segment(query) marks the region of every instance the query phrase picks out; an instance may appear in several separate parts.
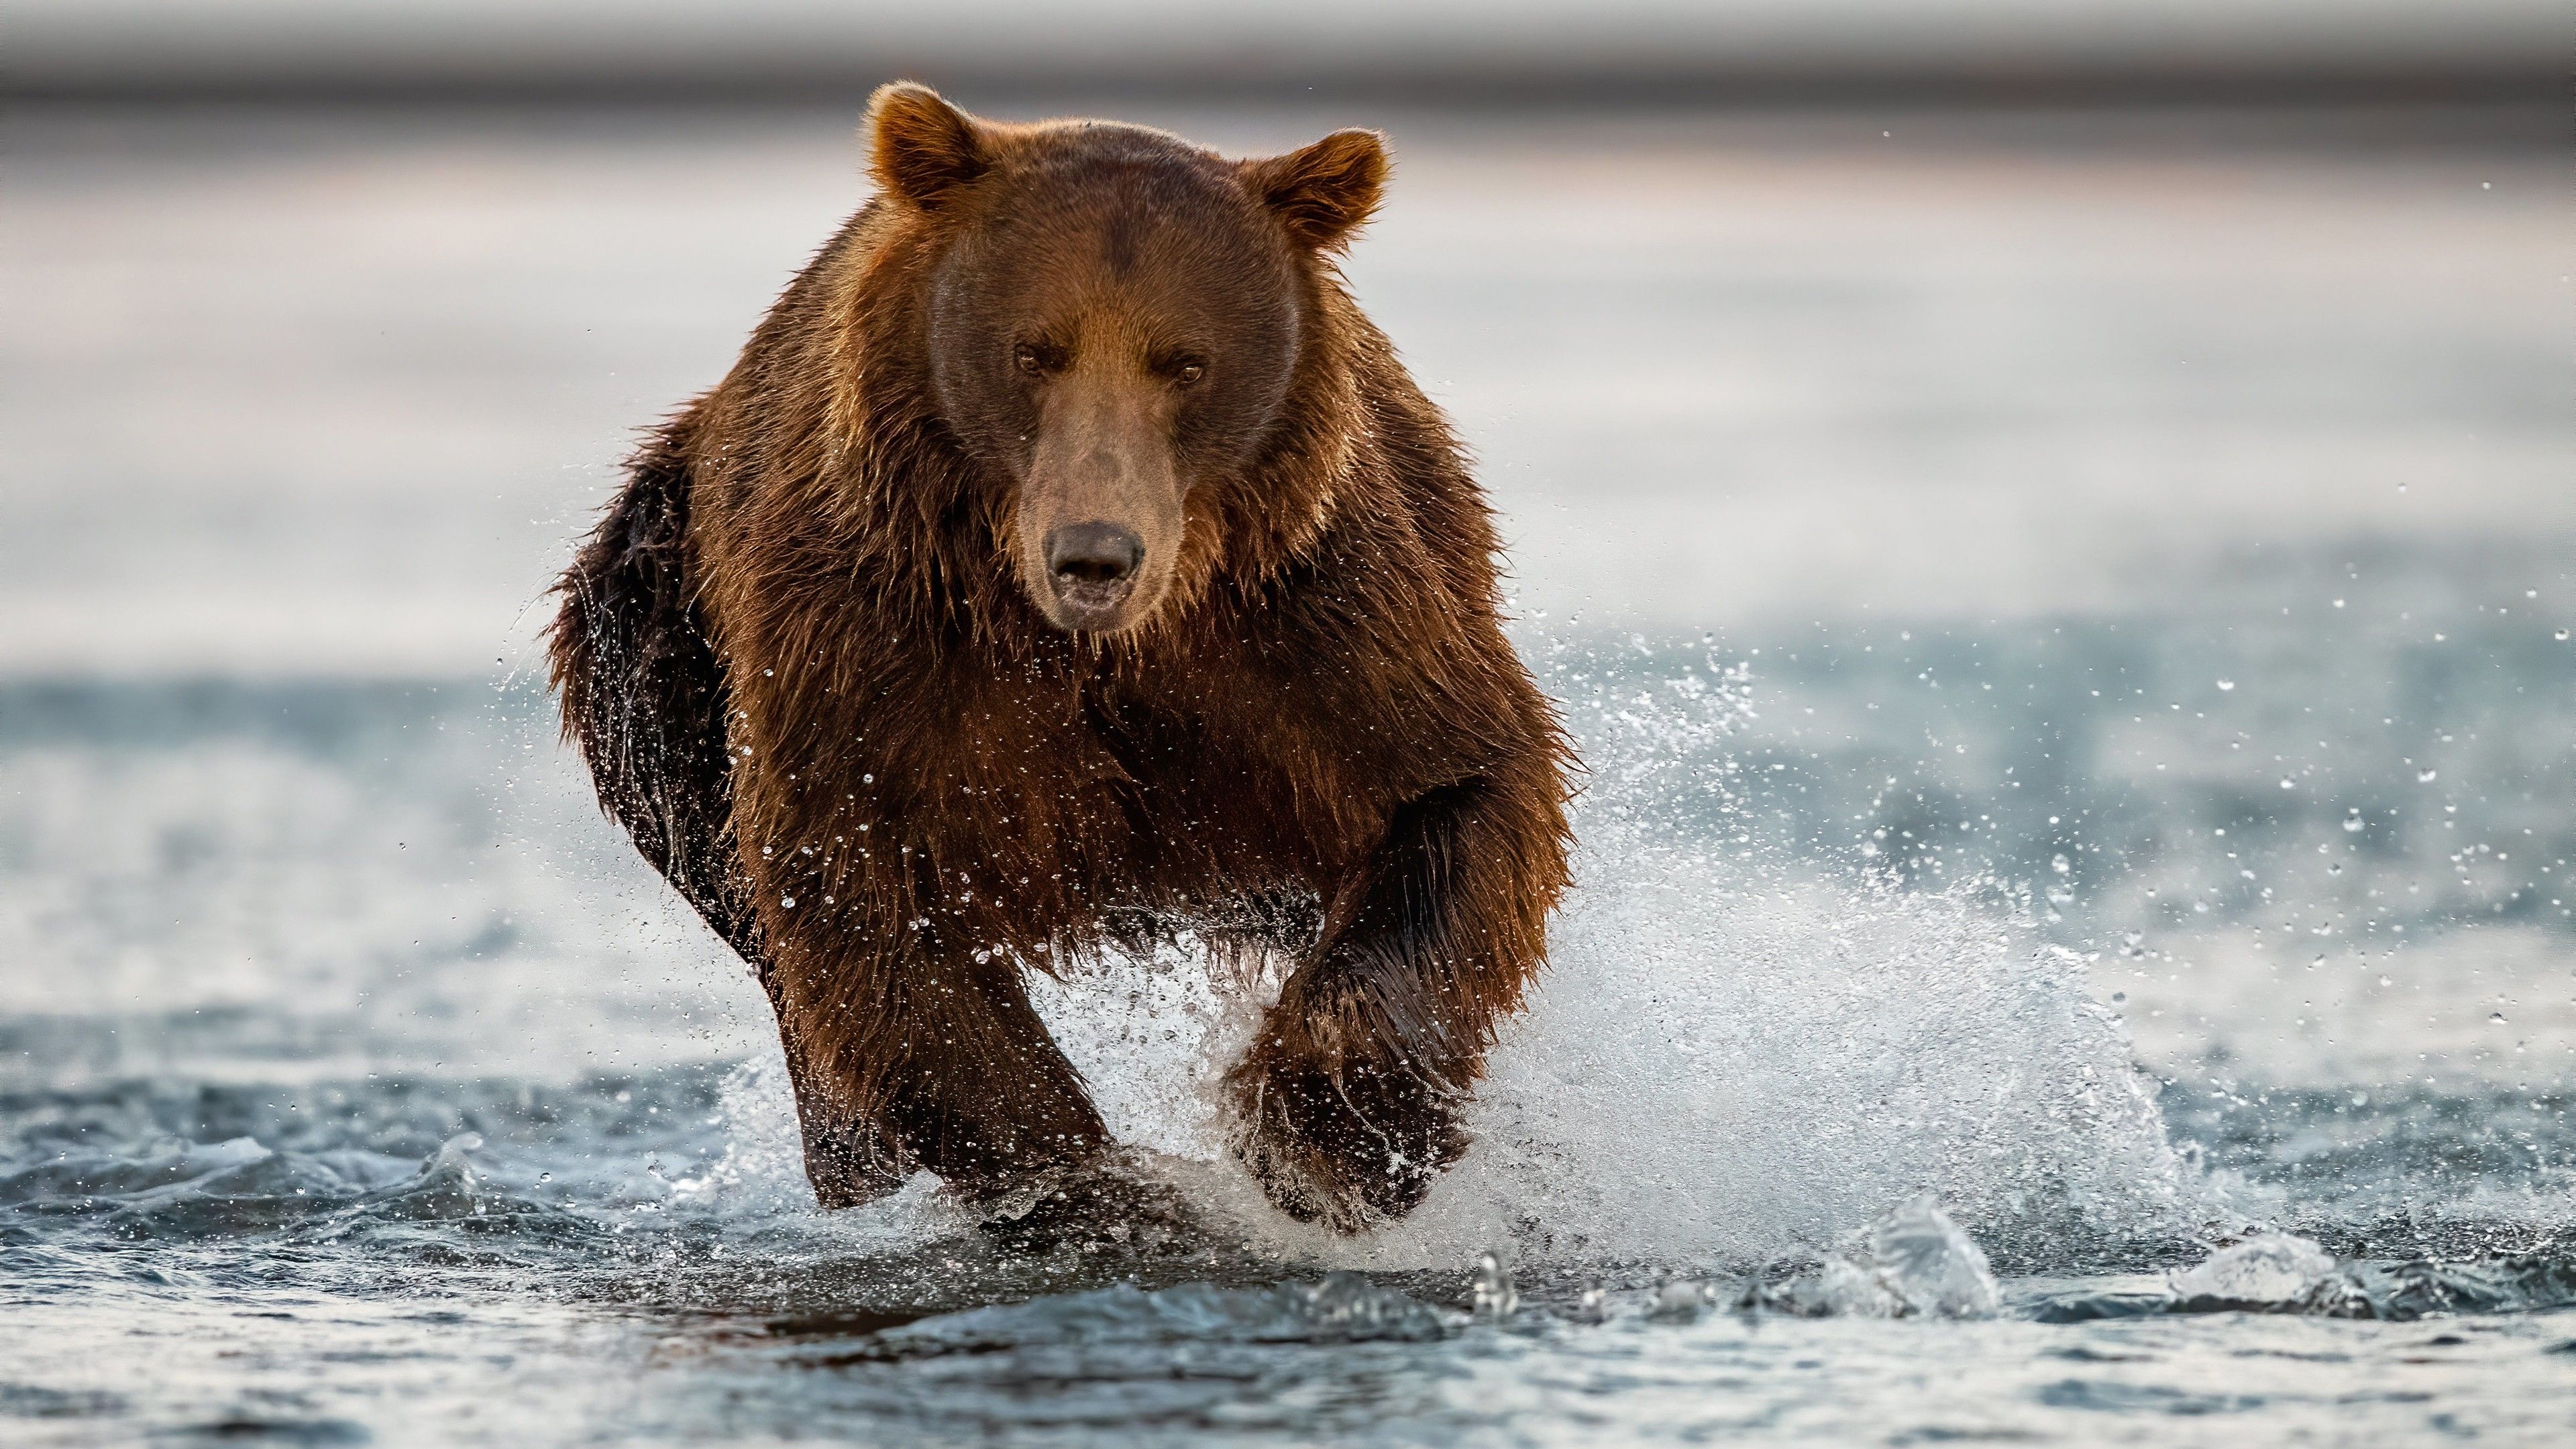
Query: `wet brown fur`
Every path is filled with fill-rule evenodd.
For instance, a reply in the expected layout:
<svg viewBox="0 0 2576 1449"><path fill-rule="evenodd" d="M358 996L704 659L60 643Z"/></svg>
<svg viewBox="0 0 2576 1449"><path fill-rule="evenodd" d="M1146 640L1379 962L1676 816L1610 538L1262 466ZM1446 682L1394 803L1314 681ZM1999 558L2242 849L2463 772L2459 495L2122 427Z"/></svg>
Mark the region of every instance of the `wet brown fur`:
<svg viewBox="0 0 2576 1449"><path fill-rule="evenodd" d="M1448 427L1341 285L1330 256L1375 203L1382 153L1354 132L1271 162L1231 163L1156 133L1084 122L982 127L965 155L919 88L889 88L876 103L877 172L898 182L850 221L788 289L723 382L659 431L564 581L552 655L567 731L584 748L606 809L760 975L778 1013L818 1196L832 1206L868 1200L925 1167L972 1193L1099 1153L1108 1136L1081 1083L1032 1010L1021 976L1178 935L1287 951L1296 963L1248 1055L1227 1076L1236 1150L1283 1210L1352 1232L1408 1210L1466 1143L1456 1117L1544 954L1546 918L1566 880L1566 747L1552 714L1500 631L1491 518ZM969 452L934 386L925 301L942 254L977 222L987 187L1065 185L1159 166L1224 180L1274 217L1298 338L1284 390L1237 461L1191 481L1167 591L1136 627L1105 635L1060 632L1031 600L1011 472Z"/></svg>

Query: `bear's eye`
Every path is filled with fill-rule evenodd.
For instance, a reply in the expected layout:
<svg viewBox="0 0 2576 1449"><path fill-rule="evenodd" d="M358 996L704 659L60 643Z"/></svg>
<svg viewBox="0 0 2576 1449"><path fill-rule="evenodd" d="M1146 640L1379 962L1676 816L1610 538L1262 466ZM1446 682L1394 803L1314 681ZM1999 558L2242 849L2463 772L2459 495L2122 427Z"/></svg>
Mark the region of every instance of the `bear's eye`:
<svg viewBox="0 0 2576 1449"><path fill-rule="evenodd" d="M1196 360L1189 360L1179 363L1172 371L1172 378L1176 385L1184 387L1191 386L1201 380L1205 372L1205 364Z"/></svg>
<svg viewBox="0 0 2576 1449"><path fill-rule="evenodd" d="M1016 346L1014 354L1016 364L1021 371L1033 375L1039 375L1061 366L1060 359L1054 350L1032 343L1021 343Z"/></svg>

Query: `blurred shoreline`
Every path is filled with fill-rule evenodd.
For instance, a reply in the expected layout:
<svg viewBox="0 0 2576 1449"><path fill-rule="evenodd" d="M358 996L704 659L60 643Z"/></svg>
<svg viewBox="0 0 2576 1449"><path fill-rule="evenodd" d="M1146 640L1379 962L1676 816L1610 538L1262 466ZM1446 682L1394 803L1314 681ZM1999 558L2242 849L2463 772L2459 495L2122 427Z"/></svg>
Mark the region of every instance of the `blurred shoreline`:
<svg viewBox="0 0 2576 1449"><path fill-rule="evenodd" d="M1473 446L1506 531L1517 610L1540 630L1765 631L1786 622L2123 614L2314 556L2363 557L2378 543L2554 590L2576 545L2564 339L2570 310L2561 140L2519 107L2192 111L1472 111L1316 102L1195 107L1105 95L1069 103L965 96L1002 117L1084 109L1169 128L1235 155L1282 150L1340 124L1380 125L1396 145L1397 185L1345 271ZM728 107L19 105L9 118L0 264L0 432L12 440L0 557L0 676L271 673L451 678L525 663L548 584L642 428L718 377L776 291L864 195L855 86L845 105Z"/></svg>
<svg viewBox="0 0 2576 1449"><path fill-rule="evenodd" d="M24 0L12 9L8 87L22 98L605 103L833 100L904 75L977 96L1100 96L1208 106L1315 100L1502 109L1532 105L1803 106L2523 103L2564 109L2566 60L2576 21L2548 0L2128 0L2117 7L2053 0L1589 0L1305 0L1295 7L1204 7L1167 0L1098 0L1080 7L1011 0L948 9L859 0L737 0L719 7L673 0L380 0L359 8L332 0L240 0L218 7L154 0Z"/></svg>
<svg viewBox="0 0 2576 1449"><path fill-rule="evenodd" d="M1027 85L971 78L933 81L964 107L1005 120L1097 115L1161 125L1231 114L1302 127L1360 125L1423 137L1505 144L1596 132L1632 145L1653 129L1681 142L1720 139L1736 144L1837 145L1901 124L1910 146L1960 152L2244 155L2356 152L2397 160L2411 153L2485 152L2517 158L2565 152L2571 115L2564 99L2512 93L2151 95L2092 92L1940 93L1854 87L1799 93L1454 94L1252 89L1220 93L1145 85ZM659 94L602 89L420 90L0 90L0 129L13 141L2 167L67 146L145 136L156 151L185 151L198 134L229 150L247 128L341 147L369 136L507 134L533 126L551 135L615 135L630 125L722 131L856 129L873 85L904 73L890 70L861 81L761 93L686 88Z"/></svg>
<svg viewBox="0 0 2576 1449"><path fill-rule="evenodd" d="M888 55L807 69L642 67L486 73L468 69L13 74L5 94L16 105L288 105L329 107L792 108L856 103L883 80L916 79L966 100L1009 96L1068 111L1105 98L1200 105L1337 103L1496 112L1529 110L1806 111L2192 111L2380 113L2417 110L2509 115L2522 122L2567 120L2563 74L2501 59L2323 68L2246 65L1917 68L1896 64L1868 69L1749 67L1631 55L1549 70L1387 66L1306 76L1255 65L1137 69L912 64Z"/></svg>

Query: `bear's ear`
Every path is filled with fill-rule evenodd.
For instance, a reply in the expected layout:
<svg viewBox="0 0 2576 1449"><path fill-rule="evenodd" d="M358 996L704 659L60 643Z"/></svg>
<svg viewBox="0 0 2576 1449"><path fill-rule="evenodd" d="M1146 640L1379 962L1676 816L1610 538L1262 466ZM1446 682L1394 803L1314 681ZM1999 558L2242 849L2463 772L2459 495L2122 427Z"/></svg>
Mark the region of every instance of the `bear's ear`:
<svg viewBox="0 0 2576 1449"><path fill-rule="evenodd" d="M895 82L879 88L870 99L867 124L871 135L871 169L881 188L926 211L935 210L950 192L983 176L990 164L978 122L927 87L913 82Z"/></svg>
<svg viewBox="0 0 2576 1449"><path fill-rule="evenodd" d="M1347 128L1288 155L1247 163L1243 174L1254 193L1281 221L1293 238L1316 251L1337 251L1370 216L1379 202L1388 164L1381 135L1370 131Z"/></svg>

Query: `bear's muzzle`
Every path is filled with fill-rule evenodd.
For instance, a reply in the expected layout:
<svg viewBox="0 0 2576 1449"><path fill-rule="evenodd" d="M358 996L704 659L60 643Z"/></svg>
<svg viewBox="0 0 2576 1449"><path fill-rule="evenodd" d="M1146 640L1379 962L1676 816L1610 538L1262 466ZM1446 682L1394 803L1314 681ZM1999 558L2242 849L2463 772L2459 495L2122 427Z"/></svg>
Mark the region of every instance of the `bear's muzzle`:
<svg viewBox="0 0 2576 1449"><path fill-rule="evenodd" d="M1094 628L1115 621L1129 596L1146 553L1145 542L1132 530L1112 522L1090 521L1051 528L1044 540L1044 563L1055 600L1074 628Z"/></svg>

